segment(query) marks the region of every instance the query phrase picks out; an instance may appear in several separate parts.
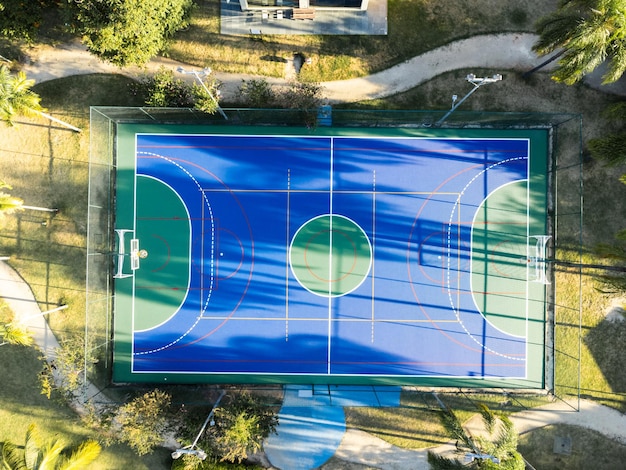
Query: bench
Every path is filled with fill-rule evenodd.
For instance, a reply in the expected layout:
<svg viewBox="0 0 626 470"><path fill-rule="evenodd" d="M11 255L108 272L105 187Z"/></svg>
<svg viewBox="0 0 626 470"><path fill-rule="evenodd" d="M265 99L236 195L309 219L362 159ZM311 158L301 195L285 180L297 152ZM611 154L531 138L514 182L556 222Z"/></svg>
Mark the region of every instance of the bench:
<svg viewBox="0 0 626 470"><path fill-rule="evenodd" d="M292 11L292 19L297 20L304 20L308 19L313 20L315 17L315 9L311 8L294 8Z"/></svg>

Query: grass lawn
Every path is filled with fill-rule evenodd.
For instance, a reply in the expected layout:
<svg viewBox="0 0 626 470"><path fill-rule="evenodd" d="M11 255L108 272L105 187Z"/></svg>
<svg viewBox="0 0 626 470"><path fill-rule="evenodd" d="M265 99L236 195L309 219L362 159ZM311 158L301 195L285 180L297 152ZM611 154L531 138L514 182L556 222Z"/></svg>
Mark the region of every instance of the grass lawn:
<svg viewBox="0 0 626 470"><path fill-rule="evenodd" d="M88 120L88 104L116 105L131 104L133 100L127 92L128 79L119 76L96 75L71 78L45 83L36 87L50 113L83 129L82 135L63 129L42 119L19 119L14 128L0 126L0 174L3 180L13 186L12 194L22 197L27 205L60 208L60 213L51 219L45 213L30 211L0 218L0 250L11 257L11 263L29 283L43 311L59 303L66 303L70 306L60 314L50 316L50 323L58 337L62 339L84 331L85 294L85 245L87 204ZM42 368L39 352L34 348L5 345L0 348L0 374L3 378L0 390L0 440L8 439L21 446L29 424L35 423L45 435L59 435L75 443L94 436L81 422L75 413L57 397L50 400L40 393L38 375ZM169 455L164 449L139 459L125 444L106 447L91 468L113 470L127 468L151 470L169 468ZM10 321L10 313L1 309L2 321Z"/></svg>
<svg viewBox="0 0 626 470"><path fill-rule="evenodd" d="M68 407L59 397L55 396L50 400L40 393L38 375L42 368L39 351L33 347L6 345L0 347L0 374L3 383L0 389L0 441L9 440L18 445L23 445L28 426L32 423L36 424L43 437L57 438L61 437L70 444L75 445L87 439L97 438L96 434L86 428L73 410ZM99 457L89 468L96 470L118 470L124 468L143 470L169 469L169 456L167 451L161 449L150 455L140 458L126 445L114 445L109 447L104 447ZM11 321L12 314L0 303L0 321Z"/></svg>
<svg viewBox="0 0 626 470"><path fill-rule="evenodd" d="M347 426L368 432L392 444L402 448L415 449L437 446L448 442L450 439L440 424L438 415L439 405L431 392L407 389L402 392L401 399L402 406L395 408L367 408L357 407L345 409ZM454 410L462 421L466 421L477 412L477 403L484 403L494 411L500 411L508 414L520 411L527 408L547 404L547 398L537 395L530 395L508 396L493 394L466 394L455 392L441 392L437 394L445 404Z"/></svg>

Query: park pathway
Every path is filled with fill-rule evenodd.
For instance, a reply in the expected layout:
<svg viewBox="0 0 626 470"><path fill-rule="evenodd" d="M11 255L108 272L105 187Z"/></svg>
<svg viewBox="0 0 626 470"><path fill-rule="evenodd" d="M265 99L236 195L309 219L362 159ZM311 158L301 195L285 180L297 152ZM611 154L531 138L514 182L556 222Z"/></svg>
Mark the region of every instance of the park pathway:
<svg viewBox="0 0 626 470"><path fill-rule="evenodd" d="M540 64L545 59L538 57L531 49L538 36L528 33L504 33L493 35L479 35L453 42L412 58L388 69L363 77L339 81L321 82L328 103L351 102L380 98L409 90L441 74L455 70L473 68L490 68L502 73L508 70L527 71ZM54 48L43 46L33 52L30 62L21 68L28 77L40 82L68 76L95 73L121 73L135 78L147 73L154 73L162 67L173 70L184 64L162 57L158 57L149 62L144 68L134 67L121 68L101 61L87 51L80 42L74 41ZM226 73L215 71L215 76L222 84L220 90L224 101L235 101L242 80L263 79L275 87L285 86L289 81L284 78L276 78ZM601 85L602 68L585 79L588 85L601 90L626 96L626 77L611 85ZM194 79L187 75L180 78Z"/></svg>

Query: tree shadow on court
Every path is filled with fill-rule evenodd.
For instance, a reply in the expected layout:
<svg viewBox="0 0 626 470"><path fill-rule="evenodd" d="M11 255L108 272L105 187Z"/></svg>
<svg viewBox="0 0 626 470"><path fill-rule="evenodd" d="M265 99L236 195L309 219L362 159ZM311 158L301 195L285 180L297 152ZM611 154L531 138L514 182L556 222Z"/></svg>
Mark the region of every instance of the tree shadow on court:
<svg viewBox="0 0 626 470"><path fill-rule="evenodd" d="M386 352L369 344L367 346L347 340L336 340L329 345L328 337L323 335L307 334L291 334L284 337L237 336L230 339L228 347L217 350L211 347L209 353L213 357L220 357L227 361L242 357L246 358L239 367L241 373L258 372L281 374L328 374L327 353L331 350L332 362L337 362L343 370L342 372L330 371L335 374L347 374L346 368L350 368L354 374L365 376L376 374L391 375L403 372L404 363L415 359ZM377 382L376 378L372 378L372 383ZM302 379L296 377L296 383ZM381 378L379 383L386 383Z"/></svg>

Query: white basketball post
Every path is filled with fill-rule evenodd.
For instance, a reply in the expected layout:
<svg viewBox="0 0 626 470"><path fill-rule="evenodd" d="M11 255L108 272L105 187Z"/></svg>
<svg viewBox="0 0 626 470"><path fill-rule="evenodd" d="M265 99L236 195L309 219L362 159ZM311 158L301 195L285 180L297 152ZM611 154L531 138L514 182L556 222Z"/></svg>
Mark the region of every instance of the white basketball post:
<svg viewBox="0 0 626 470"><path fill-rule="evenodd" d="M551 239L551 235L532 235L528 238L532 238L536 239L535 250L535 256L530 259L535 268L535 277L534 282L545 284L550 284L550 282L546 275L546 250L547 242Z"/></svg>
<svg viewBox="0 0 626 470"><path fill-rule="evenodd" d="M140 266L140 258L146 258L148 254L146 250L141 250L139 244L139 239L133 237L130 241L130 268L133 273L124 273L124 266L126 254L125 249L125 238L127 233L132 233L134 236L134 230L128 229L114 229L118 239L117 262L117 267L116 272L113 277L118 279L123 278L132 277L134 273Z"/></svg>

